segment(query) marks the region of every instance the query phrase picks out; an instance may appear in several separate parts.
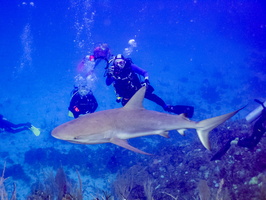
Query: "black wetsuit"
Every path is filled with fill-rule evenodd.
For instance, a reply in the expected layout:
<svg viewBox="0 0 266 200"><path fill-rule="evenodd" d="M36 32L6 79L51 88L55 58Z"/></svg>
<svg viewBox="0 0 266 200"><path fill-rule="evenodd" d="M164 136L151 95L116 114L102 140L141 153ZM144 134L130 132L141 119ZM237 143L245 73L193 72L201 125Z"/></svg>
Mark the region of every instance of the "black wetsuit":
<svg viewBox="0 0 266 200"><path fill-rule="evenodd" d="M123 106L127 103L134 94L141 88L144 82L147 86L146 92L144 97L154 102L162 107L165 111L170 112L177 114L185 113L188 118L192 118L194 111L194 107L191 106L179 105L174 106L168 105L160 97L153 93L155 89L149 84L148 77L148 72L142 69L136 65L132 63L131 59L125 59L126 61L125 67L121 69L121 68L113 66L109 67L107 74L106 84L109 86L113 83L116 93L117 97L121 98L121 102ZM139 75L144 77L146 81L142 82L140 81Z"/></svg>
<svg viewBox="0 0 266 200"><path fill-rule="evenodd" d="M117 96L121 97L122 99L121 103L122 103L123 107L129 100L142 86L140 79L138 75L140 75L144 77L147 76L147 71L144 70L133 64L130 60L126 60L125 68L121 69L113 66L112 65L113 69L112 73L107 74L106 84L109 86L113 83ZM145 98L151 100L165 109L167 106L166 104L160 97L153 93L154 89L151 85L148 85L145 95Z"/></svg>
<svg viewBox="0 0 266 200"><path fill-rule="evenodd" d="M12 133L16 133L26 130L30 130L28 129L32 126L30 125L32 124L28 123L14 124L4 119L2 115L0 117L0 128L2 131L6 131Z"/></svg>
<svg viewBox="0 0 266 200"><path fill-rule="evenodd" d="M95 112L98 106L97 100L96 99L92 93L93 92L90 92L86 95L83 96L79 94L77 90L74 90L72 98L70 102L69 108L68 108L73 114L75 118L79 117L80 114L84 114L91 113Z"/></svg>
<svg viewBox="0 0 266 200"><path fill-rule="evenodd" d="M264 108L260 117L259 118L255 123L253 127L253 132L251 136L244 138L240 139L237 144L238 146L242 147L246 147L251 150L255 148L260 141L266 131L265 122L266 124L266 109ZM220 160L223 155L228 151L231 146L231 141L235 139L236 138L232 138L211 158L211 161L216 160Z"/></svg>
<svg viewBox="0 0 266 200"><path fill-rule="evenodd" d="M266 110L265 108L262 112L261 116L259 118L255 123L253 128L253 132L252 135L246 138L242 139L239 140L238 145L238 146L245 147L246 147L252 150L260 141L263 136L263 135L266 131L266 128L264 123L266 123Z"/></svg>

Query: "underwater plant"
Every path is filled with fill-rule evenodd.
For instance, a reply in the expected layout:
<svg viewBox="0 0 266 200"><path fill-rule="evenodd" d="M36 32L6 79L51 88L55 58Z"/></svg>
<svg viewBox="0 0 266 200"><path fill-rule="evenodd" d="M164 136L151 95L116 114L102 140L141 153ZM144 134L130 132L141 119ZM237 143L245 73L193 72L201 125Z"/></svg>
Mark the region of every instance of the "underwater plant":
<svg viewBox="0 0 266 200"><path fill-rule="evenodd" d="M32 186L32 192L27 198L27 200L78 200L89 199L84 197L84 193L87 191L83 189L83 183L82 185L81 177L78 171L77 172L76 170L78 183L72 182L66 174L63 168L62 167L57 170L57 171L55 175L51 172L47 174L46 175L45 180L40 181L40 180ZM90 194L92 198L92 200L113 200L113 196L106 191L100 190L95 189L95 194Z"/></svg>
<svg viewBox="0 0 266 200"><path fill-rule="evenodd" d="M2 173L2 176L0 178L0 196L1 200L8 200L8 195L6 191L4 182L9 178L4 178L6 165L6 163L5 161ZM16 186L14 183L14 187L10 200L16 200Z"/></svg>
<svg viewBox="0 0 266 200"><path fill-rule="evenodd" d="M92 194L90 195L94 198L91 200L113 200L113 198L112 194L111 194L106 191L101 190L101 192L97 192L97 194L93 195Z"/></svg>
<svg viewBox="0 0 266 200"><path fill-rule="evenodd" d="M78 185L71 185L69 179L66 174L63 168L59 168L56 173L55 175L52 173L47 174L45 180L40 181L32 186L32 193L26 198L29 200L51 200L55 199L62 200L82 200L83 198L82 182L78 171L76 171L78 178Z"/></svg>

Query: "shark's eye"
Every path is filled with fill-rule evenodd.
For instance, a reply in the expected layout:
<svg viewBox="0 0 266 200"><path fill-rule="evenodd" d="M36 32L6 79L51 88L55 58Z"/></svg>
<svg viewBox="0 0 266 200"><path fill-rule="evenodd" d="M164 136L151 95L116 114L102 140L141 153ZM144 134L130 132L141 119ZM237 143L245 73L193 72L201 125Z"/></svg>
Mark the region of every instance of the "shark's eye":
<svg viewBox="0 0 266 200"><path fill-rule="evenodd" d="M75 140L79 138L75 137L73 139Z"/></svg>

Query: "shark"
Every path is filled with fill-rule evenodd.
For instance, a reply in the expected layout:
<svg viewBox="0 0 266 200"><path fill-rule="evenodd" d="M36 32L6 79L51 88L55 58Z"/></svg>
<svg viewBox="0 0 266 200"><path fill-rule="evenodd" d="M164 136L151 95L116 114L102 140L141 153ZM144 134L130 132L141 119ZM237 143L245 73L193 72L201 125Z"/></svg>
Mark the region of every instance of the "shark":
<svg viewBox="0 0 266 200"><path fill-rule="evenodd" d="M143 101L146 90L146 86L142 86L133 96L124 107L104 110L89 114L84 115L60 125L52 130L51 135L55 138L73 143L82 144L94 144L111 143L140 154L152 155L130 145L127 140L133 138L151 135L158 135L169 138L169 130L177 130L182 135L184 135L186 129L195 129L198 136L202 144L206 149L210 150L211 148L209 140L209 132L239 112L242 108L226 114L196 122L186 118L185 114L176 115L144 109L143 105Z"/></svg>

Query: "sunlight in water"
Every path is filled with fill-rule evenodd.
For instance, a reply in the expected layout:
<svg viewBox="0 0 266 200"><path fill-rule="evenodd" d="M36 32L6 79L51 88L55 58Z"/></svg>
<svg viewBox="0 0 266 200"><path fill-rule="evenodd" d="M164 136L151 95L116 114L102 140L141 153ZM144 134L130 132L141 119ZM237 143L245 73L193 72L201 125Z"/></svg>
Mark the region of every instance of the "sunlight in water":
<svg viewBox="0 0 266 200"><path fill-rule="evenodd" d="M135 39L131 39L128 41L128 45L130 45L124 49L124 55L126 56L130 56L131 54L134 50L135 47L136 49L137 45L137 41L136 43Z"/></svg>
<svg viewBox="0 0 266 200"><path fill-rule="evenodd" d="M33 41L31 31L31 25L28 23L27 23L24 28L22 33L20 37L21 39L22 48L23 52L22 57L21 55L20 66L19 71L24 69L27 66L31 66L32 64L32 45Z"/></svg>
<svg viewBox="0 0 266 200"><path fill-rule="evenodd" d="M87 48L87 46L92 44L91 39L91 30L94 20L95 11L93 11L91 3L91 0L87 0L83 1L81 0L77 0L79 1L71 1L71 5L70 8L74 13L74 28L76 31L76 36L74 40L74 42L78 48L82 49Z"/></svg>

